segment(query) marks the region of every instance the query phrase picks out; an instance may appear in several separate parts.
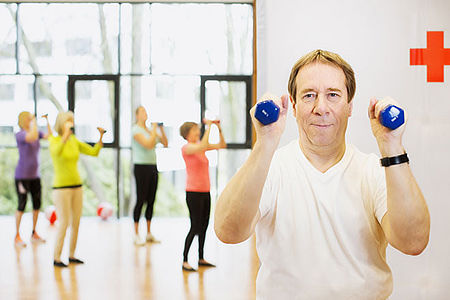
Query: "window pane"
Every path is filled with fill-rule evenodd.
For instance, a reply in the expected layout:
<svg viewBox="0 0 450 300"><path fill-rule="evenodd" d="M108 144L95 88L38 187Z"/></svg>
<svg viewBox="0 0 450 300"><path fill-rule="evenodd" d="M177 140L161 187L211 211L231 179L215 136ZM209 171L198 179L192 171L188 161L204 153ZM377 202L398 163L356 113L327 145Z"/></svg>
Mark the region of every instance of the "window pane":
<svg viewBox="0 0 450 300"><path fill-rule="evenodd" d="M17 6L16 4L0 4L0 73L4 74L16 72L15 48L16 38L16 31L15 18Z"/></svg>
<svg viewBox="0 0 450 300"><path fill-rule="evenodd" d="M121 36L121 73L124 74L146 74L150 72L150 4L121 4L121 10L122 33Z"/></svg>
<svg viewBox="0 0 450 300"><path fill-rule="evenodd" d="M104 73L109 74L117 72L117 62L118 19L118 12L119 6L115 4L21 4L19 16L23 34L20 49L20 64L21 72L52 74L89 74L93 73L100 74Z"/></svg>
<svg viewBox="0 0 450 300"><path fill-rule="evenodd" d="M34 103L33 98L29 96L30 91L29 86L33 86L34 76L0 76L0 145L7 145L16 146L16 141L14 135L19 129L17 124L18 120L18 114L22 111L28 111L34 114Z"/></svg>
<svg viewBox="0 0 450 300"><path fill-rule="evenodd" d="M108 143L112 143L114 140L114 135L113 128L115 112L114 99L114 81L98 80L79 80L75 82L75 109L74 113L75 117L75 130L77 137L84 141L94 143L98 141L99 133L96 127L101 127L107 130L103 138L103 142Z"/></svg>
<svg viewBox="0 0 450 300"><path fill-rule="evenodd" d="M120 85L120 106L119 110L120 114L120 122L119 126L120 136L120 147L131 147L131 130L132 122L134 122L134 114L132 106L132 101L131 99L136 97L135 92L138 88L134 79L136 77L121 76Z"/></svg>
<svg viewBox="0 0 450 300"><path fill-rule="evenodd" d="M242 4L152 4L151 9L152 16L151 31L152 52L151 56L152 68L152 73L195 74L252 74L252 40L253 32L252 5Z"/></svg>
<svg viewBox="0 0 450 300"><path fill-rule="evenodd" d="M206 81L205 85L206 91L206 104L205 117L209 119L217 119L221 120L221 125L225 139L227 143L240 143L242 144L246 142L246 122L248 115L246 104L246 86L245 82L215 81ZM211 130L210 141L213 143L218 143L219 139L218 129L214 125Z"/></svg>
<svg viewBox="0 0 450 300"><path fill-rule="evenodd" d="M197 76L122 76L121 81L121 113L120 118L121 142L121 146L129 147L131 142L131 127L135 120L134 112L137 107L141 105L146 108L149 117L147 126L151 126L151 122L163 122L169 142L169 147L177 147L183 144L184 140L179 135L179 128L183 122L188 121L198 122L200 119L200 78Z"/></svg>
<svg viewBox="0 0 450 300"><path fill-rule="evenodd" d="M43 115L48 113L48 119L52 127L55 123L56 118L59 111L68 111L67 90L67 76L38 76L36 81L37 95L37 106L38 126L45 132L47 132L46 124L45 120L40 117ZM53 131L54 136L58 134Z"/></svg>

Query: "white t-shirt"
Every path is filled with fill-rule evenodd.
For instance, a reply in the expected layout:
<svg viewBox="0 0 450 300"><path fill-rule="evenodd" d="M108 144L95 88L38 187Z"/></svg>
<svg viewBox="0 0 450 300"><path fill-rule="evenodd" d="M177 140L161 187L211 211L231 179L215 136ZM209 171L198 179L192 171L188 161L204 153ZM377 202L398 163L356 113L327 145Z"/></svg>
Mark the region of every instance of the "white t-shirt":
<svg viewBox="0 0 450 300"><path fill-rule="evenodd" d="M274 155L264 187L259 208L262 216L256 227L257 251L261 262L256 285L258 299L386 299L392 292L392 274L386 262L386 250L387 244L381 225L381 220L387 210L385 175L376 155L362 153L353 146L347 144L346 151L342 159L334 166L323 173L314 168L304 155L299 146L299 140L295 140L278 150Z"/></svg>

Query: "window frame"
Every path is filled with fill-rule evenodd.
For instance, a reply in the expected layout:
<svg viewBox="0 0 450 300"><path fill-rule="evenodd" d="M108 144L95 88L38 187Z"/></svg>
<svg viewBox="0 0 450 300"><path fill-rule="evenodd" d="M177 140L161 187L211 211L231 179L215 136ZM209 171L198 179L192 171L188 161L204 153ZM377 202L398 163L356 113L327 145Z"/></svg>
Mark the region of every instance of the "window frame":
<svg viewBox="0 0 450 300"><path fill-rule="evenodd" d="M201 118L199 121L202 126L201 131L204 132L205 126L202 121L205 117L206 103L206 81L215 81L238 82L244 82L246 85L246 112L250 111L252 104L252 76L242 75L201 75L200 94L200 100ZM252 145L251 119L249 114L247 112L246 116L245 127L245 143L227 143L227 149L250 149Z"/></svg>

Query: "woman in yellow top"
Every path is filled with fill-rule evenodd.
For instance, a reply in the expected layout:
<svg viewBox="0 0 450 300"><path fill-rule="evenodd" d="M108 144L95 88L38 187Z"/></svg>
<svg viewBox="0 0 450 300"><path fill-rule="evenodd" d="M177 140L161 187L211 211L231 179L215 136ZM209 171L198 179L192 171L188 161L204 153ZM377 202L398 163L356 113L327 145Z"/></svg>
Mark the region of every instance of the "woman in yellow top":
<svg viewBox="0 0 450 300"><path fill-rule="evenodd" d="M80 153L93 156L97 156L103 145L102 138L105 130L101 128L97 128L100 133L99 142L92 146L78 140L73 133L74 121L74 117L72 111L59 113L56 119L55 126L58 136L49 136L49 146L54 168L53 197L59 222L58 229L54 251L54 266L61 267L67 267L60 258L69 221L71 221L71 234L69 258L69 263L80 264L85 263L75 257L74 254L76 248L79 224L82 211L82 181L78 171L77 165Z"/></svg>

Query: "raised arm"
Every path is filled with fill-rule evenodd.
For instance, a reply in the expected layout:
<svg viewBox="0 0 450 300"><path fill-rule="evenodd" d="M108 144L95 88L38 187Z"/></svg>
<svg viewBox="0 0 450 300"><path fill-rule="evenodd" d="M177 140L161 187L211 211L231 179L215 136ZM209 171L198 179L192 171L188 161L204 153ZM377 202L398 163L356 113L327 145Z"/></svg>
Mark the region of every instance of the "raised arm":
<svg viewBox="0 0 450 300"><path fill-rule="evenodd" d="M207 150L210 150L223 149L227 147L227 145L225 141L221 127L221 125L219 121L215 122L213 122L217 127L219 131L220 140L218 144L209 144Z"/></svg>
<svg viewBox="0 0 450 300"><path fill-rule="evenodd" d="M161 133L160 140L161 138L161 142L166 149L168 146L168 141L167 137L165 133L164 126L162 125L158 125L159 128Z"/></svg>
<svg viewBox="0 0 450 300"><path fill-rule="evenodd" d="M43 138L46 139L53 134L52 131L51 126L48 120L48 114L44 114L46 115L42 115L42 119L43 117L46 121L47 130L47 134L44 135Z"/></svg>
<svg viewBox="0 0 450 300"><path fill-rule="evenodd" d="M31 143L34 142L39 139L39 135L38 128L37 124L36 119L33 115L32 117L30 130L25 136L25 140L27 143Z"/></svg>
<svg viewBox="0 0 450 300"><path fill-rule="evenodd" d="M100 151L103 146L103 142L102 140L103 136L106 131L102 128L101 127L97 127L97 131L98 130L100 134L99 141L93 146L90 145L86 143L82 142L78 140L78 142L79 148L81 153L92 156L98 156L98 155Z"/></svg>
<svg viewBox="0 0 450 300"><path fill-rule="evenodd" d="M102 147L103 147L103 142L102 140L104 135L106 131L105 129L101 127L97 127L97 131L98 129L100 136L99 134L99 139L97 143L98 144Z"/></svg>
<svg viewBox="0 0 450 300"><path fill-rule="evenodd" d="M273 156L278 146L281 135L284 131L288 106L288 95L283 95L280 100L273 97L264 96L260 101L271 99L275 101L280 107L280 116L277 122L271 124L263 127L254 117L255 106L250 111L252 121L256 131L257 139L249 158L239 170L232 178L221 194L216 204L214 228L219 239L225 243L238 243L246 240L253 234L256 224L260 217L259 204L263 189L271 162Z"/></svg>
<svg viewBox="0 0 450 300"><path fill-rule="evenodd" d="M211 128L211 124L213 123L209 120L204 120L206 127L205 131L202 138L199 143L196 144L192 143L187 144L184 151L188 155L203 152L208 150L209 143L209 139Z"/></svg>
<svg viewBox="0 0 450 300"><path fill-rule="evenodd" d="M382 220L382 227L388 242L397 249L406 254L413 255L418 255L425 249L429 239L430 227L430 217L427 205L423 195L412 173L410 166L406 163L394 165L385 168L387 195L387 211ZM402 144L402 136L404 132L406 123L392 131L382 126L378 119L381 110L390 104L394 104L398 106L392 99L389 98L379 101L372 99L369 106L369 116L373 133L377 141L380 152L382 157L391 157L400 155L406 153Z"/></svg>
<svg viewBox="0 0 450 300"><path fill-rule="evenodd" d="M144 147L148 149L152 149L155 148L157 135L157 125L156 123L152 123L152 129L150 130L146 129L150 136L149 138L146 138L144 134L140 133L135 134L133 137L136 141Z"/></svg>

